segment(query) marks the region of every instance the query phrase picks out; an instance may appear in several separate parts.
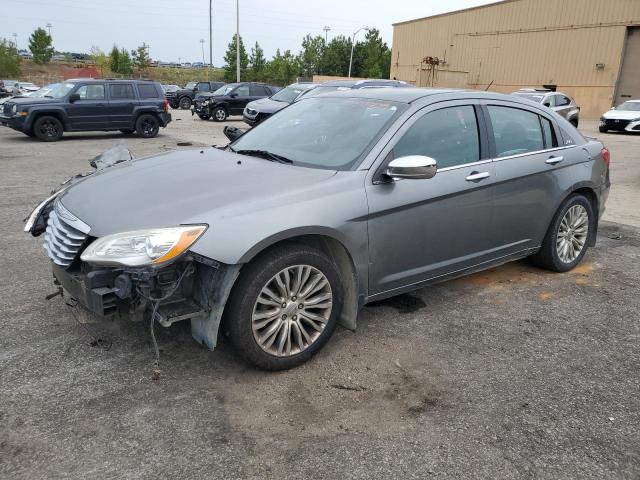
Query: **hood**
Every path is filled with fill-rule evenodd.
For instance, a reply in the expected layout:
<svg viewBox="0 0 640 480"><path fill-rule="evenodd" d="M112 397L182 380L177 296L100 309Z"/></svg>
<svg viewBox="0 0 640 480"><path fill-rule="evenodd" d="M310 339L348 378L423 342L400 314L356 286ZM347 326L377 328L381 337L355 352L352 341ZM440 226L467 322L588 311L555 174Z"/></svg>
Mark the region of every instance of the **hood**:
<svg viewBox="0 0 640 480"><path fill-rule="evenodd" d="M283 102L277 101L270 98L265 98L257 100L248 103L246 108L249 108L257 111L261 113L274 113L284 108L290 104Z"/></svg>
<svg viewBox="0 0 640 480"><path fill-rule="evenodd" d="M611 110L603 114L603 118L608 119L629 120L640 119L640 111L627 111Z"/></svg>
<svg viewBox="0 0 640 480"><path fill-rule="evenodd" d="M49 104L55 103L59 103L64 102L64 99L56 99L52 98L20 96L21 97L14 97L9 100L12 104L23 105Z"/></svg>
<svg viewBox="0 0 640 480"><path fill-rule="evenodd" d="M213 148L202 150L177 151L157 156L121 163L89 176L68 189L60 198L63 205L72 213L91 227L90 235L98 237L113 233L144 228L165 227L193 223L215 224L217 218L237 215L246 211L257 211L276 202L286 204L302 190L308 190L312 185L331 179L336 171L306 168L281 164L257 158L240 155Z"/></svg>

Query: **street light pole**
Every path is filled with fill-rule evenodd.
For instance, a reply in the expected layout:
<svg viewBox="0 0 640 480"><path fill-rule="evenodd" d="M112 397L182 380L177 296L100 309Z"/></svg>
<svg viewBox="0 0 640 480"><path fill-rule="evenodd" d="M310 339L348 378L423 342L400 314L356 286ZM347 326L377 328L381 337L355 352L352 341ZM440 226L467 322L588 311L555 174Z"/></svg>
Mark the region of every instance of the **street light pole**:
<svg viewBox="0 0 640 480"><path fill-rule="evenodd" d="M324 26L323 29L325 33L325 44L328 43L328 33L331 29L331 27L329 26Z"/></svg>
<svg viewBox="0 0 640 480"><path fill-rule="evenodd" d="M358 33L363 30L368 30L368 27L363 27L354 32L352 38L352 43L350 59L348 75L349 78L351 78L352 65L353 61L353 56L355 44L355 38L357 34Z"/></svg>
<svg viewBox="0 0 640 480"><path fill-rule="evenodd" d="M204 67L205 60L204 45L205 41L204 39L200 39L201 47L202 51L202 55L203 65Z"/></svg>
<svg viewBox="0 0 640 480"><path fill-rule="evenodd" d="M12 35L14 39L14 46L16 50L18 50L17 37L18 36L17 33L13 33Z"/></svg>
<svg viewBox="0 0 640 480"><path fill-rule="evenodd" d="M48 35L51 36L51 32L52 24L47 22L46 27L48 30Z"/></svg>
<svg viewBox="0 0 640 480"><path fill-rule="evenodd" d="M207 79L210 80L210 74L212 66L212 0L209 0L209 65L207 71Z"/></svg>
<svg viewBox="0 0 640 480"><path fill-rule="evenodd" d="M237 29L236 36L236 66L237 82L241 82L240 53L240 46L239 23L239 0L236 0L237 11L236 20L237 26L236 24Z"/></svg>

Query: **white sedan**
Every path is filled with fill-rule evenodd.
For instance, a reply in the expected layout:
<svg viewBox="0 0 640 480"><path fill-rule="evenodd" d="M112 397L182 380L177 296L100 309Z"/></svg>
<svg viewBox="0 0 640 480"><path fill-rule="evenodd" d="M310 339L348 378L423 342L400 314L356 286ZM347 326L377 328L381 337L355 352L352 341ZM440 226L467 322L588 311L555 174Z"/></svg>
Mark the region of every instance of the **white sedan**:
<svg viewBox="0 0 640 480"><path fill-rule="evenodd" d="M633 132L640 132L640 100L630 100L617 107L615 107L602 115L599 125L599 131L606 134L608 131Z"/></svg>

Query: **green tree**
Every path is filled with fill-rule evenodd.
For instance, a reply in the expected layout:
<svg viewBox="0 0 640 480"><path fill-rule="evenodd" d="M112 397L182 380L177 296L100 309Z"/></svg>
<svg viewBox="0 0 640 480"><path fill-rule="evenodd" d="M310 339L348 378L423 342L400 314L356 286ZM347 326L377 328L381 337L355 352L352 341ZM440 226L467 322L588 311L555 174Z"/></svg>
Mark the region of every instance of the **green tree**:
<svg viewBox="0 0 640 480"><path fill-rule="evenodd" d="M236 81L236 35L234 35L230 43L224 56L224 59L226 63L225 68L225 80L228 82L232 82ZM240 35L240 61L241 77L244 77L249 63L249 58L246 52L243 41Z"/></svg>
<svg viewBox="0 0 640 480"><path fill-rule="evenodd" d="M268 62L266 79L272 83L283 86L294 82L300 71L299 63L297 58L290 50L286 50L282 55L278 48L275 55L269 63Z"/></svg>
<svg viewBox="0 0 640 480"><path fill-rule="evenodd" d="M136 49L131 51L131 53L133 64L138 71L144 70L150 66L151 60L148 54L148 46L144 43Z"/></svg>
<svg viewBox="0 0 640 480"><path fill-rule="evenodd" d="M323 53L325 49L325 39L321 36L312 37L308 34L303 38L301 51L298 58L302 76L311 77L315 74L320 74Z"/></svg>
<svg viewBox="0 0 640 480"><path fill-rule="evenodd" d="M108 75L110 68L110 56L105 54L100 48L96 46L92 46L90 51L91 57L93 60L102 77Z"/></svg>
<svg viewBox="0 0 640 480"><path fill-rule="evenodd" d="M379 30L375 29L370 29L366 34L364 42L355 44L359 54L358 59L361 63L358 66L357 76L372 78L388 78L390 73L391 51L385 42L381 39ZM354 51L354 57L356 56Z"/></svg>
<svg viewBox="0 0 640 480"><path fill-rule="evenodd" d="M112 72L121 74L125 75L129 75L133 73L133 69L131 57L126 49L123 48L119 49L115 44L111 51L109 65Z"/></svg>
<svg viewBox="0 0 640 480"><path fill-rule="evenodd" d="M327 45L323 52L321 60L321 70L324 75L347 76L348 72L351 49L351 39L341 35L340 35L333 38ZM355 52L354 54L354 62L356 59Z"/></svg>
<svg viewBox="0 0 640 480"><path fill-rule="evenodd" d="M37 28L31 35L29 39L29 47L33 55L33 61L37 64L44 64L49 62L54 54L55 49L52 45L52 37L42 28Z"/></svg>
<svg viewBox="0 0 640 480"><path fill-rule="evenodd" d="M21 59L16 48L14 43L6 40L7 39L0 39L0 77L17 77L20 73L20 67Z"/></svg>
<svg viewBox="0 0 640 480"><path fill-rule="evenodd" d="M249 58L249 69L248 76L250 80L255 81L261 81L265 80L265 70L267 63L263 50L256 41L255 45L251 49L251 54Z"/></svg>

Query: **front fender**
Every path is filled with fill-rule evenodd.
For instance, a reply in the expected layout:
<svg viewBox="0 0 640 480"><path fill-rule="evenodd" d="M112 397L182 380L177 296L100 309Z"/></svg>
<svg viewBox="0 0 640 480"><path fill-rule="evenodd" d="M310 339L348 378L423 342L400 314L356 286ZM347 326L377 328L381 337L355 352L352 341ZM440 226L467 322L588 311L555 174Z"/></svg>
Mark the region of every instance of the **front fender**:
<svg viewBox="0 0 640 480"><path fill-rule="evenodd" d="M48 106L45 108L40 107L36 107L30 108L27 116L25 120L25 129L29 129L32 128L34 120L40 115L53 114L61 119L64 129L67 130L69 129L69 123L67 114L63 107L54 107Z"/></svg>

